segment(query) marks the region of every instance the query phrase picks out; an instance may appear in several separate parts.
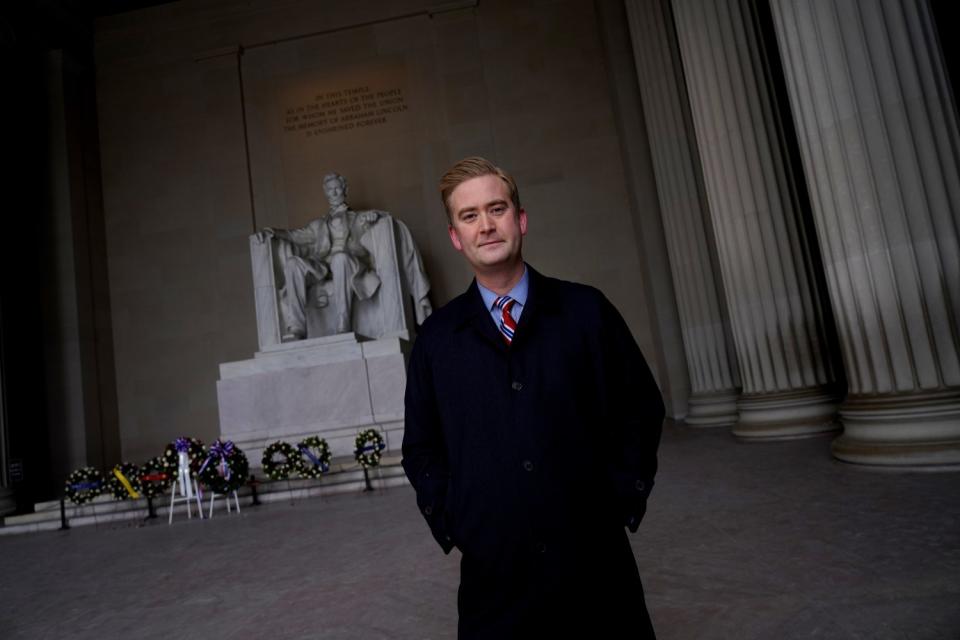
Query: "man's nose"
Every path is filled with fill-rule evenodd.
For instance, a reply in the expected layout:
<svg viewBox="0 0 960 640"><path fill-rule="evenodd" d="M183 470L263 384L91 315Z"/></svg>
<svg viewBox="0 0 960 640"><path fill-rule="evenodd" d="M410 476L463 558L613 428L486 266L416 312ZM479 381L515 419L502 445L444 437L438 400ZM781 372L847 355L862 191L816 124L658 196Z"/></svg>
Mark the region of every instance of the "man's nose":
<svg viewBox="0 0 960 640"><path fill-rule="evenodd" d="M492 217L484 211L479 214L480 226L481 232L489 232L494 230L495 228Z"/></svg>

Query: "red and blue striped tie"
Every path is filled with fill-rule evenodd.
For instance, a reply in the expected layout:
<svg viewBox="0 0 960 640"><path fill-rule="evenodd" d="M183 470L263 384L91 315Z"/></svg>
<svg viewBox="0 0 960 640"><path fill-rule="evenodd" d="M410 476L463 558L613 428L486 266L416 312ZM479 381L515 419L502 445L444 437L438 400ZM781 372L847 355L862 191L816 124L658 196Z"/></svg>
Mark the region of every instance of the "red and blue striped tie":
<svg viewBox="0 0 960 640"><path fill-rule="evenodd" d="M517 301L506 295L496 298L493 306L501 310L501 317L499 325L499 329L508 345L511 344L516 328L516 322L509 311Z"/></svg>

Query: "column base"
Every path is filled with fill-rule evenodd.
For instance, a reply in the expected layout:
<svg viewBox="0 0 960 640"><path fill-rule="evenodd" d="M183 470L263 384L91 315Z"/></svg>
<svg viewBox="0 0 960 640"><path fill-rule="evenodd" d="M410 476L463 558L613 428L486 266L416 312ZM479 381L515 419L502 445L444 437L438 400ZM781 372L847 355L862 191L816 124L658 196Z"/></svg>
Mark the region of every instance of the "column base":
<svg viewBox="0 0 960 640"><path fill-rule="evenodd" d="M832 443L833 456L845 462L867 465L932 470L946 469L960 471L960 390L951 390L943 392L902 394L883 396L851 396L841 407L840 412L845 432Z"/></svg>
<svg viewBox="0 0 960 640"><path fill-rule="evenodd" d="M0 487L0 516L4 516L15 512L17 507L14 492L12 489Z"/></svg>
<svg viewBox="0 0 960 640"><path fill-rule="evenodd" d="M836 415L841 396L829 389L817 388L775 393L743 395L738 402L739 419L732 430L733 435L745 441L759 441L793 439L821 436L838 431L840 427Z"/></svg>
<svg viewBox="0 0 960 640"><path fill-rule="evenodd" d="M688 400L688 413L683 422L690 426L707 428L731 426L737 422L738 415L737 402L739 395L738 390L723 390L725 391L693 393Z"/></svg>

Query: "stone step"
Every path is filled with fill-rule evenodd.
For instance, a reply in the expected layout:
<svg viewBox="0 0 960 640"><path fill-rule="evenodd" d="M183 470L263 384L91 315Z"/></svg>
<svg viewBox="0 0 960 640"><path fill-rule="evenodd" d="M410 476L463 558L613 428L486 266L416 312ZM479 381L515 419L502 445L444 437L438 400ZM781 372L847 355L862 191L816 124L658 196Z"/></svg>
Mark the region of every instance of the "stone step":
<svg viewBox="0 0 960 640"><path fill-rule="evenodd" d="M365 485L363 469L352 460L331 465L331 470L319 479L296 478L274 481L265 479L260 469L252 470L258 481L257 488L258 500L263 503L290 501L363 490ZM106 524L112 522L143 519L149 514L146 498L134 500L115 500L111 496L101 495L87 504L77 505L67 502L64 508L69 527ZM61 528L60 501L48 501L36 504L34 513L5 517L0 528L0 535L7 535L54 530ZM384 456L379 467L369 470L371 484L375 491L408 483L399 462L399 455ZM154 508L158 518L167 518L169 514L170 495L168 493L154 499ZM252 489L248 485L237 491L241 510L252 506ZM175 520L187 517L186 505L179 501L174 507ZM214 515L226 516L224 501L220 498L215 500ZM202 503L205 518L210 508L210 493L204 490Z"/></svg>

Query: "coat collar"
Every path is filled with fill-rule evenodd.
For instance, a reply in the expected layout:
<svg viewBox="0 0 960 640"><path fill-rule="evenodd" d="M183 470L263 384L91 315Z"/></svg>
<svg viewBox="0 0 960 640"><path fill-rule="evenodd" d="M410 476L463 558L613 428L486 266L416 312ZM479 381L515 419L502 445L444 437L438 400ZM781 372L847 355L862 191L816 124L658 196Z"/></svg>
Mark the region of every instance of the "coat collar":
<svg viewBox="0 0 960 640"><path fill-rule="evenodd" d="M549 313L556 309L557 298L552 279L545 277L527 264L529 279L528 297L519 322L513 343L515 346L518 340L523 341L530 325L536 323L540 315ZM462 301L457 310L456 327L460 329L471 325L482 335L491 342L506 350L507 345L492 321L476 282L475 278L461 297Z"/></svg>

